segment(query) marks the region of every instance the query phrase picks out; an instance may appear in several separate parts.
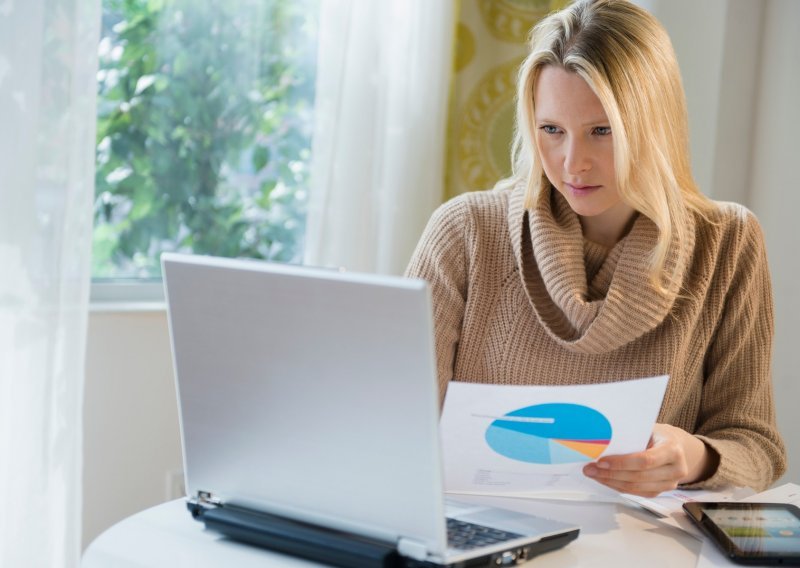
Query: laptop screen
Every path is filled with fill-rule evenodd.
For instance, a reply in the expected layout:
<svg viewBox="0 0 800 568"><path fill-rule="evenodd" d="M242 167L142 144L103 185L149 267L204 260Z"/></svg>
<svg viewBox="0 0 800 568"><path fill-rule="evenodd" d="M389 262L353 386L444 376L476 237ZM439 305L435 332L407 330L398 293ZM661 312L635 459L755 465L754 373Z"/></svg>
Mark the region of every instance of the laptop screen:
<svg viewBox="0 0 800 568"><path fill-rule="evenodd" d="M438 428L439 413L429 293L423 281L394 277L354 274L260 262L165 253L162 258L178 394L187 493L210 492L220 500L392 541L401 535L425 542L431 550L445 550L445 535Z"/></svg>

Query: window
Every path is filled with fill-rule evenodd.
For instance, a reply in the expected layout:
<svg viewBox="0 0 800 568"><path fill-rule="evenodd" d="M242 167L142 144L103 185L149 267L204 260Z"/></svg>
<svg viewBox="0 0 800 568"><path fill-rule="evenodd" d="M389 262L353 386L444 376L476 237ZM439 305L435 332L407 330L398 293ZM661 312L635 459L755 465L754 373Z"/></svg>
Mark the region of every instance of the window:
<svg viewBox="0 0 800 568"><path fill-rule="evenodd" d="M92 267L94 283L148 282L160 279L159 253L172 251L295 262L301 260L308 186L314 94L317 0L103 0L103 18L99 53L96 193Z"/></svg>

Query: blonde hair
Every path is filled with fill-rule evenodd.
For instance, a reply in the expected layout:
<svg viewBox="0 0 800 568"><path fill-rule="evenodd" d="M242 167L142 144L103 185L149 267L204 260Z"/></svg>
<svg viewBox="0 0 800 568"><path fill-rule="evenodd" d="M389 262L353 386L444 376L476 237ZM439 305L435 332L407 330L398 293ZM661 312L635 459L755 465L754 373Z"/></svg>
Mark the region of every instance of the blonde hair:
<svg viewBox="0 0 800 568"><path fill-rule="evenodd" d="M577 2L543 19L532 30L529 54L521 66L518 79L516 132L512 153L513 174L506 182L510 184L527 183L526 206L532 208L540 191L550 189L535 143L534 90L539 73L544 66L557 66L581 76L598 97L607 115L613 135L614 165L620 199L654 222L660 232L650 260L650 281L662 293L674 288L681 276L675 272L685 259L681 258L671 267L667 267L667 256L673 241L678 242L678 256L690 254L682 245L688 237L687 217L696 212L705 217L711 202L700 193L691 173L686 103L676 57L667 33L651 14L626 0L586 0Z"/></svg>

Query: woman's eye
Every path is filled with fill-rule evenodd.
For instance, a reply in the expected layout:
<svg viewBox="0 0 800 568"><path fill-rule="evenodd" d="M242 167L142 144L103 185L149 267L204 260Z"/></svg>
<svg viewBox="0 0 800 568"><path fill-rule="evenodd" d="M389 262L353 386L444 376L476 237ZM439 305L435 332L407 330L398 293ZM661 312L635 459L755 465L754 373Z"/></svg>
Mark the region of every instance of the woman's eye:
<svg viewBox="0 0 800 568"><path fill-rule="evenodd" d="M558 128L554 126L550 125L543 125L541 128L545 133L550 134L555 134L558 132Z"/></svg>
<svg viewBox="0 0 800 568"><path fill-rule="evenodd" d="M598 135L603 136L611 134L611 127L607 127L603 126L605 127L597 127L594 129L594 133Z"/></svg>

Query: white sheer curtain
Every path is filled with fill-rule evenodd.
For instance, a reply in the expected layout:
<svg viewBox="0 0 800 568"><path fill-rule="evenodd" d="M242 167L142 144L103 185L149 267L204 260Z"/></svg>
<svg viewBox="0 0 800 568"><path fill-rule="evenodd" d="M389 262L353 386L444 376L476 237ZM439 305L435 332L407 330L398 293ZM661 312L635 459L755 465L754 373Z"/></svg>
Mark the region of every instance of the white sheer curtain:
<svg viewBox="0 0 800 568"><path fill-rule="evenodd" d="M306 237L306 264L340 266L352 270L401 274L433 209L441 202L443 191L446 121L455 25L455 3L450 1L410 0L322 0L320 23L311 188Z"/></svg>
<svg viewBox="0 0 800 568"><path fill-rule="evenodd" d="M82 409L83 366L89 285L94 157L96 58L100 19L99 0L0 0L0 489L4 498L0 512L0 567L77 567L80 557Z"/></svg>

